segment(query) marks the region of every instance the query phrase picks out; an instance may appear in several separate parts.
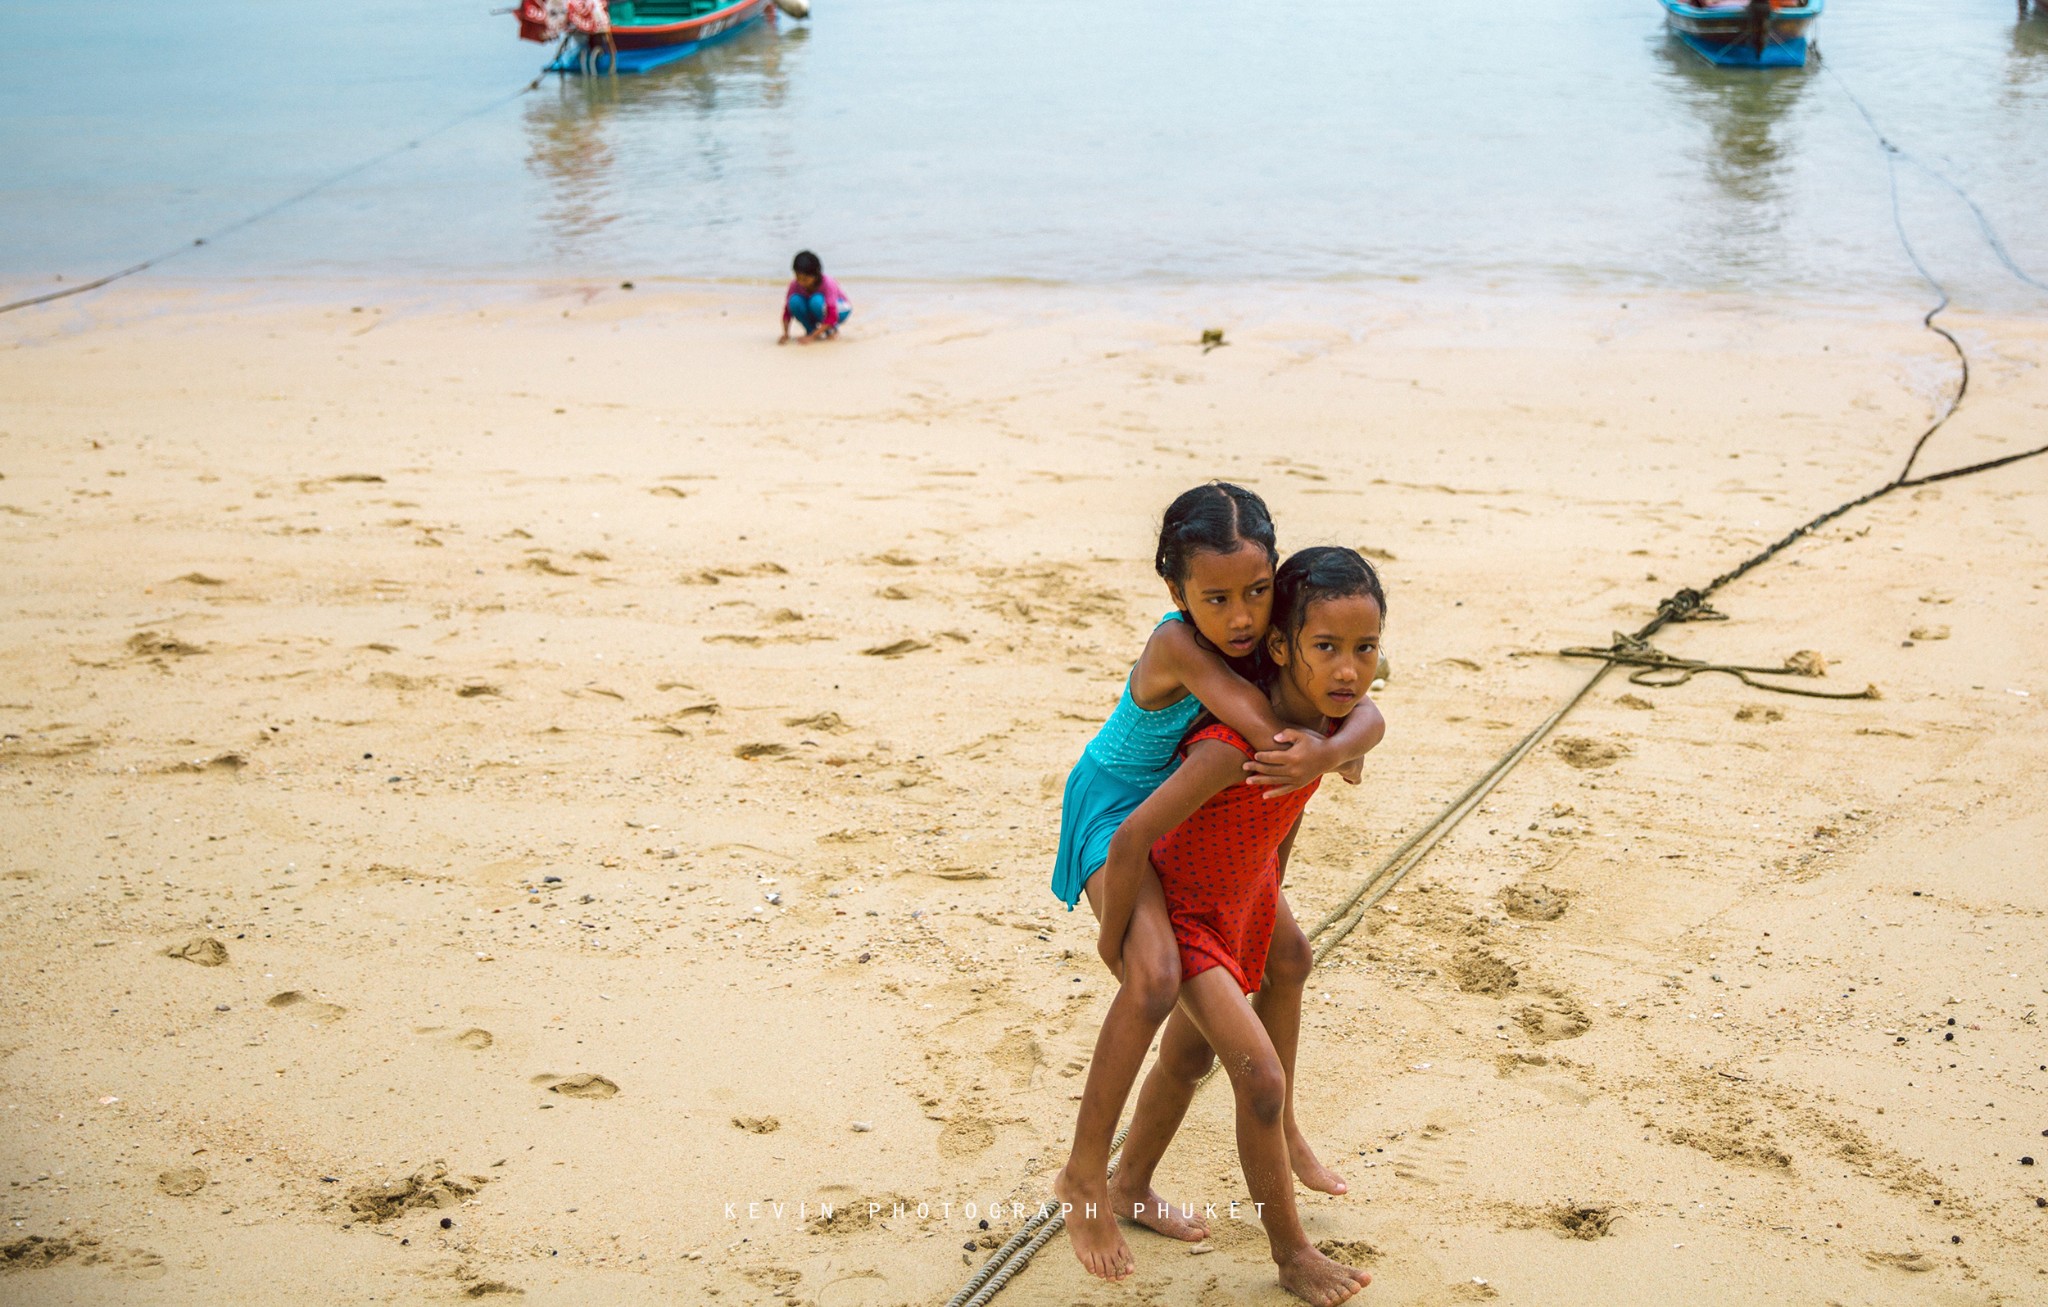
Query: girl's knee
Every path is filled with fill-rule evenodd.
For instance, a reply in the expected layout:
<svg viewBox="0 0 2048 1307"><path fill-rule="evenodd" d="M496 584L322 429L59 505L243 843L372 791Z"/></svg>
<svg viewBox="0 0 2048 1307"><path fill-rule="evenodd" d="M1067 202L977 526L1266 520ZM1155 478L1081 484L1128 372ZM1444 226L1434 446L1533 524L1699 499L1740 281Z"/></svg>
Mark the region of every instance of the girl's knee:
<svg viewBox="0 0 2048 1307"><path fill-rule="evenodd" d="M1284 1070L1276 1057L1262 1057L1254 1060L1236 1081L1236 1092L1241 1105L1262 1125L1278 1124L1284 1114L1286 1098L1286 1078Z"/></svg>
<svg viewBox="0 0 2048 1307"><path fill-rule="evenodd" d="M1304 987L1314 964L1313 950L1304 934L1297 928L1284 932L1276 931L1270 945L1266 966L1266 982L1269 986L1292 987Z"/></svg>
<svg viewBox="0 0 2048 1307"><path fill-rule="evenodd" d="M1127 948L1124 958L1123 986L1140 1005L1140 1009L1150 1021L1163 1022L1171 1013L1178 999L1181 978L1178 951L1138 947Z"/></svg>
<svg viewBox="0 0 2048 1307"><path fill-rule="evenodd" d="M1177 1046L1170 1041L1161 1050L1159 1065L1167 1074L1185 1083L1195 1083L1207 1074L1214 1061L1213 1051L1203 1042L1193 1041Z"/></svg>

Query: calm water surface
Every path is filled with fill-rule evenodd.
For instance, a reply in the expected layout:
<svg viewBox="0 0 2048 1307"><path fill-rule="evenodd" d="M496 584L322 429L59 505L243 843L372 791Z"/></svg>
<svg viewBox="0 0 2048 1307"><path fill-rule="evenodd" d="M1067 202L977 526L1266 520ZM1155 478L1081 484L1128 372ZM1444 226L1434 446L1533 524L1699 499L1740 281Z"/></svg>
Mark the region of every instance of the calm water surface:
<svg viewBox="0 0 2048 1307"><path fill-rule="evenodd" d="M1892 236L1883 159L1834 76L1715 72L1669 38L1654 0L1567 0L1533 15L1475 0L1408 6L1272 0L1268 3L966 5L929 0L818 0L815 21L762 30L645 77L554 80L174 264L177 277L778 276L796 246L816 246L841 275L946 282L1010 279L1117 285L1407 278L1501 285L1770 291L1814 298L1891 298L1916 286ZM47 6L0 0L16 36L0 62L0 281L15 290L106 271L210 231L518 88L544 59L481 0L364 0L319 7L268 0L100 1L49 23ZM2023 264L2048 281L2048 19L2017 20L2008 0L1835 0L1817 30L1827 62L1895 137L1974 192ZM1909 173L1903 192L1908 225L1966 301L2012 308L2042 301L1999 271L1955 196Z"/></svg>

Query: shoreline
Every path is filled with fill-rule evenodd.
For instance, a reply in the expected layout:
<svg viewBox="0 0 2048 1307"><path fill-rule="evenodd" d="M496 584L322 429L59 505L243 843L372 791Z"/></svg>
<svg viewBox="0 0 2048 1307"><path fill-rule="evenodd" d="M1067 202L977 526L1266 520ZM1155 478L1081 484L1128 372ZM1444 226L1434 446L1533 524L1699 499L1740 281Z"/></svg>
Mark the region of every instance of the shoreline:
<svg viewBox="0 0 2048 1307"><path fill-rule="evenodd" d="M776 351L773 289L560 283L455 301L114 291L0 320L0 539L13 563L0 594L3 975L20 1002L0 1070L17 1229L69 1250L0 1284L54 1302L523 1293L533 1302L787 1299L853 1307L942 1300L1016 1223L922 1225L866 1213L867 1202L1043 1198L1110 984L1093 962L1093 924L1046 893L1060 781L1156 614L1149 520L1185 483L1225 475L1266 494L1288 547L1340 539L1386 556L1390 732L1359 789L1327 785L1310 808L1288 893L1311 920L1581 679L1556 648L1593 642L1892 471L1955 374L1917 315L1629 295L1531 303L1416 287L1332 309L1316 289L1158 293L851 289L859 317L834 346ZM2048 1114L2038 1046L2042 724L2044 467L2028 464L1874 503L1716 599L1732 621L1671 628L1658 643L1684 656L1764 665L1815 648L1835 690L1877 683L1877 702L1787 700L1711 676L1665 691L1609 680L1312 979L1300 1087L1304 1127L1354 1192L1302 1202L1311 1236L1368 1259L1372 1303L1674 1301L1708 1281L1724 1300L2019 1301L2041 1286L2035 1155ZM1971 401L1929 454L1942 467L2022 445L2047 403L2048 329L2023 319L1955 314L1975 367ZM1167 1301L1283 1302L1252 1228L1221 1231L1210 1257L1137 1234L1138 1289ZM1169 1196L1242 1197L1224 1098L1199 1098L1161 1180ZM999 1303L1074 1302L1099 1294L1056 1240ZM836 1218L744 1228L723 1204L824 1200ZM223 966L163 952L217 939Z"/></svg>

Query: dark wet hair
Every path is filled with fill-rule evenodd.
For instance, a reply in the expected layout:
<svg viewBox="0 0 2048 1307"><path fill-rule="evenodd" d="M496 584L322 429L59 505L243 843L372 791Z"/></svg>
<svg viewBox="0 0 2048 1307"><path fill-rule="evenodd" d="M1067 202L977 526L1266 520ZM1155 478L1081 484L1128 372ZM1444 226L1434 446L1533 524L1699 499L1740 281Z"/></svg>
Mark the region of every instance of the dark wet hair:
<svg viewBox="0 0 2048 1307"><path fill-rule="evenodd" d="M1278 568L1275 578L1272 624L1292 647L1307 619L1307 610L1312 603L1333 599L1366 596L1373 598L1384 619L1387 603L1381 580L1372 566L1358 551L1342 546L1312 546L1295 552Z"/></svg>
<svg viewBox="0 0 2048 1307"><path fill-rule="evenodd" d="M1267 506L1257 494L1228 482L1211 482L1185 491L1172 502L1164 513L1154 566L1159 576L1177 586L1185 584L1193 554L1201 552L1232 553L1248 541L1263 545L1270 562L1278 563L1275 529Z"/></svg>
<svg viewBox="0 0 2048 1307"><path fill-rule="evenodd" d="M805 249L794 256L792 267L793 273L804 276L822 277L822 265L818 255Z"/></svg>

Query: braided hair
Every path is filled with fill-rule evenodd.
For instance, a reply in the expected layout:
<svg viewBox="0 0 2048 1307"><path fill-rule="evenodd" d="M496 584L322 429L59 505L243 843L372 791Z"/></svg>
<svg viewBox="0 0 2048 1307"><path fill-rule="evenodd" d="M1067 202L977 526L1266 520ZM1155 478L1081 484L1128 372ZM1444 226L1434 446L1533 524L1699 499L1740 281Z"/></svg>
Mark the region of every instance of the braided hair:
<svg viewBox="0 0 2048 1307"><path fill-rule="evenodd" d="M1171 503L1164 514L1155 559L1156 574L1178 588L1186 583L1193 555L1202 552L1233 553L1249 541L1263 546L1271 563L1278 563L1275 527L1265 502L1255 493L1234 484L1219 481L1207 483L1183 492Z"/></svg>
<svg viewBox="0 0 2048 1307"><path fill-rule="evenodd" d="M1289 647L1293 647L1307 619L1308 608L1315 602L1360 596L1373 598L1383 619L1388 605L1381 581L1372 565L1355 550L1340 546L1313 546L1296 551L1276 570L1272 626L1281 632Z"/></svg>

